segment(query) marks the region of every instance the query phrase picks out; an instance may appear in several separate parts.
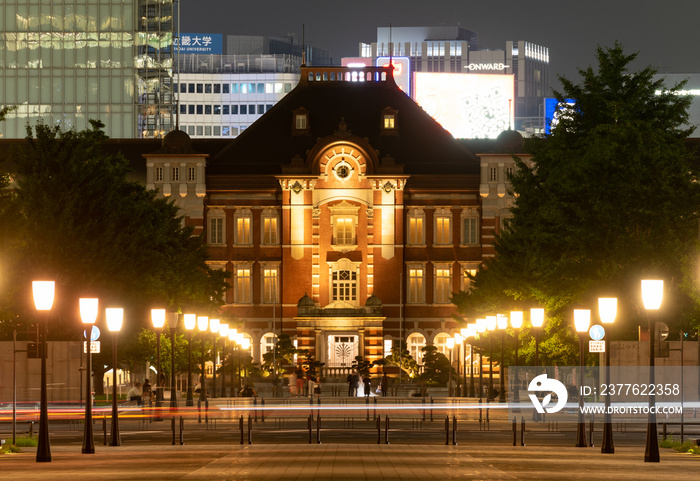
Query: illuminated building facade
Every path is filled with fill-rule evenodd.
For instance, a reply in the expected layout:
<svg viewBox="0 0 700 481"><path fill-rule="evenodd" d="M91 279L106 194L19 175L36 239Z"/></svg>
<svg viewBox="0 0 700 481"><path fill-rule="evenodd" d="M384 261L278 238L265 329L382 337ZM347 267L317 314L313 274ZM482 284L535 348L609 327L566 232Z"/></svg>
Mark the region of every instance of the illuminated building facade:
<svg viewBox="0 0 700 481"><path fill-rule="evenodd" d="M0 126L0 136L7 138L23 138L26 124L33 125L40 120L50 125L81 129L89 127L89 119L100 119L105 123L107 135L114 138L149 138L160 137L173 128L172 64L173 56L173 0L54 0L50 2L34 0L0 0L0 21L2 25L0 36L0 105L17 107Z"/></svg>
<svg viewBox="0 0 700 481"><path fill-rule="evenodd" d="M506 174L515 165L509 152L492 152L477 158L465 142L457 141L397 87L388 68L303 67L299 84L236 139L210 157L196 152L188 135L180 131L169 133L159 151L146 155L147 185L175 198L190 223L205 232L212 267L229 271L231 288L225 295L223 309L245 323L244 331L251 336L255 361L274 346L274 333L285 333L323 363L328 374L345 372L358 354L372 361L386 356L397 339L406 339L408 350L420 361L421 347L431 343L447 354L446 339L457 331L450 294L469 287L467 274L494 253L493 239L507 211ZM492 150L500 141L483 144L478 148ZM513 145L511 136L504 145Z"/></svg>

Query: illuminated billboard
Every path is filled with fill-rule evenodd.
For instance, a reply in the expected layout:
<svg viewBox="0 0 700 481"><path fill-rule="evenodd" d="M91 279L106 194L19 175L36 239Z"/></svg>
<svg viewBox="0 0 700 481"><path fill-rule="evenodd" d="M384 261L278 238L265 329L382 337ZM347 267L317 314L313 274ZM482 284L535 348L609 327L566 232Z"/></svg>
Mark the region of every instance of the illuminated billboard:
<svg viewBox="0 0 700 481"><path fill-rule="evenodd" d="M456 138L495 138L513 125L514 76L499 74L466 74L415 72L414 77L414 99L422 108Z"/></svg>
<svg viewBox="0 0 700 481"><path fill-rule="evenodd" d="M222 54L223 50L223 38L222 34L201 33L183 33L179 36L182 39L180 47L180 53L185 54L199 53L204 54ZM173 41L176 51L179 43L178 37L174 37Z"/></svg>
<svg viewBox="0 0 700 481"><path fill-rule="evenodd" d="M410 59L407 57L392 57L391 62L394 67L394 78L395 82L400 89L408 95L410 96ZM390 57L377 57L376 62L376 67L384 67L389 66Z"/></svg>
<svg viewBox="0 0 700 481"><path fill-rule="evenodd" d="M544 130L545 134L550 134L553 127L555 127L558 121L558 118L562 109L558 113L557 110L558 102L556 98L544 98ZM566 104L572 107L575 103L575 100L571 99L566 99Z"/></svg>

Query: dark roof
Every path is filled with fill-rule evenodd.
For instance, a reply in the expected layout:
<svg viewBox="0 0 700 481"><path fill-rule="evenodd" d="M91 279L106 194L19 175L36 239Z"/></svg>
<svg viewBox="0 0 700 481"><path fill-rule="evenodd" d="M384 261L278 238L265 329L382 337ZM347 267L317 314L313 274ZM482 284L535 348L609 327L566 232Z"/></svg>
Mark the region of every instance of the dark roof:
<svg viewBox="0 0 700 481"><path fill-rule="evenodd" d="M355 139L361 139L368 143L381 163L389 156L395 164L392 171L407 174L479 174L479 161L473 153L454 138L408 96L396 86L388 68L366 68L359 71L381 76L384 72L386 80L360 82L317 80L316 74L321 78L341 78L347 72L358 71L340 67L304 67L299 85L208 162L207 175L246 174L281 174L285 166L291 165L294 157L304 168L302 172L312 174L309 155L320 140L347 129ZM388 135L382 132L382 113L395 111L398 135ZM301 135L293 129L294 113L305 110L308 114L309 131ZM391 160L383 172L388 172Z"/></svg>

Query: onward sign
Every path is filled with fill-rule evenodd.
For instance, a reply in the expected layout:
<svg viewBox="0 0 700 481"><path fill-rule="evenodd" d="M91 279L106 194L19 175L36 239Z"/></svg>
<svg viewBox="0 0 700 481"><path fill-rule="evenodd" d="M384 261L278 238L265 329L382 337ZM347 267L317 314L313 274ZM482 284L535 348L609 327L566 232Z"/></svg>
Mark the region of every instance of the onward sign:
<svg viewBox="0 0 700 481"><path fill-rule="evenodd" d="M471 71L484 71L503 70L510 67L502 63L472 63L466 67Z"/></svg>
<svg viewBox="0 0 700 481"><path fill-rule="evenodd" d="M222 54L222 34L185 33L180 34L180 42L178 38L174 38L174 46L177 51L178 43L180 44L180 53L185 54L197 53L202 54Z"/></svg>

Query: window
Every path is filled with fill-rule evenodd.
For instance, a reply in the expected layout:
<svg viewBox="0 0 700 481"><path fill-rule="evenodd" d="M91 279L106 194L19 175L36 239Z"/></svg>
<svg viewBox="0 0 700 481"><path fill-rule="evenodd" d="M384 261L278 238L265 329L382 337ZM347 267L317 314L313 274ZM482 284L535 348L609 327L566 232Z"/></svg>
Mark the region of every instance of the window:
<svg viewBox="0 0 700 481"><path fill-rule="evenodd" d="M478 268L478 264L470 264L472 263L466 265L462 265L461 270L462 268L461 282L460 289L463 291L468 291L471 286L471 280L470 275L472 276L476 275Z"/></svg>
<svg viewBox="0 0 700 481"><path fill-rule="evenodd" d="M479 243L478 218L477 210L471 209L463 212L462 223L462 245L475 245Z"/></svg>
<svg viewBox="0 0 700 481"><path fill-rule="evenodd" d="M422 364L423 353L422 349L425 347L426 343L425 337L421 334L417 333L413 333L408 336L407 341L407 348L411 356L417 363Z"/></svg>
<svg viewBox="0 0 700 481"><path fill-rule="evenodd" d="M257 107L257 114L260 115L264 114L265 112L265 107L263 104L259 104Z"/></svg>
<svg viewBox="0 0 700 481"><path fill-rule="evenodd" d="M248 245L252 244L251 228L252 220L252 215L250 210L246 209L238 209L235 214L235 243L238 245Z"/></svg>
<svg viewBox="0 0 700 481"><path fill-rule="evenodd" d="M511 166L505 168L506 178L508 178L513 175L513 167Z"/></svg>
<svg viewBox="0 0 700 481"><path fill-rule="evenodd" d="M383 351L383 357L387 357L392 354L391 353L393 345L393 343L392 339L387 339L385 338L383 342L384 346Z"/></svg>
<svg viewBox="0 0 700 481"><path fill-rule="evenodd" d="M212 84L205 84L204 87L205 88L204 93L211 94L212 92Z"/></svg>
<svg viewBox="0 0 700 481"><path fill-rule="evenodd" d="M155 182L163 182L163 167L156 167L155 170Z"/></svg>
<svg viewBox="0 0 700 481"><path fill-rule="evenodd" d="M234 268L234 303L244 304L251 303L251 266L238 266Z"/></svg>
<svg viewBox="0 0 700 481"><path fill-rule="evenodd" d="M189 83L188 86L188 93L195 93L195 84L193 83Z"/></svg>
<svg viewBox="0 0 700 481"><path fill-rule="evenodd" d="M227 94L231 93L230 92L230 84L226 83L227 84L222 84L222 93Z"/></svg>
<svg viewBox="0 0 700 481"><path fill-rule="evenodd" d="M209 244L224 244L224 215L223 211L217 209L211 211L209 215L208 224L208 236Z"/></svg>
<svg viewBox="0 0 700 481"><path fill-rule="evenodd" d="M207 136L211 136L212 134L212 126L205 126L205 135Z"/></svg>
<svg viewBox="0 0 700 481"><path fill-rule="evenodd" d="M222 111L223 115L229 115L230 113L230 106L228 105L223 105L222 107Z"/></svg>
<svg viewBox="0 0 700 481"><path fill-rule="evenodd" d="M445 264L434 264L435 283L434 296L433 302L436 304L448 304L450 295L452 290L451 287L451 269L449 265Z"/></svg>
<svg viewBox="0 0 700 481"><path fill-rule="evenodd" d="M349 270L337 270L332 272L332 293L331 297L332 301L336 301L355 302L357 299L357 272Z"/></svg>
<svg viewBox="0 0 700 481"><path fill-rule="evenodd" d="M214 105L213 108L213 113L216 115L220 115L221 113L221 105Z"/></svg>
<svg viewBox="0 0 700 481"><path fill-rule="evenodd" d="M263 303L269 304L278 302L278 267L263 267L262 271L263 273L263 283L262 287L263 297Z"/></svg>
<svg viewBox="0 0 700 481"><path fill-rule="evenodd" d="M179 182L180 180L180 168L178 167L172 167L171 172L171 181L174 182Z"/></svg>
<svg viewBox="0 0 700 481"><path fill-rule="evenodd" d="M261 357L260 362L264 364L264 357L263 359L264 354L268 353L273 351L276 341L276 337L274 333L268 333L263 335L261 339Z"/></svg>
<svg viewBox="0 0 700 481"><path fill-rule="evenodd" d="M275 211L263 211L262 216L262 244L265 244L269 245L274 244L278 244L278 217Z"/></svg>
<svg viewBox="0 0 700 481"><path fill-rule="evenodd" d="M272 107L274 105L270 104L266 104L265 107L265 112L269 111Z"/></svg>
<svg viewBox="0 0 700 481"><path fill-rule="evenodd" d="M451 231L451 212L447 209L437 209L435 215L435 232L434 245L448 245L452 244Z"/></svg>
<svg viewBox="0 0 700 481"><path fill-rule="evenodd" d="M335 219L334 240L334 245L355 245L354 232L355 219L352 217L338 217Z"/></svg>
<svg viewBox="0 0 700 481"><path fill-rule="evenodd" d="M183 104L180 104L179 110L180 114L186 114L187 112L187 105Z"/></svg>
<svg viewBox="0 0 700 481"><path fill-rule="evenodd" d="M196 105L196 112L198 115L202 115L203 113L203 105L199 104L200 105Z"/></svg>
<svg viewBox="0 0 700 481"><path fill-rule="evenodd" d="M497 168L495 167L490 167L489 170L489 182L496 182L497 180Z"/></svg>
<svg viewBox="0 0 700 481"><path fill-rule="evenodd" d="M423 211L413 210L408 212L407 221L407 244L412 245L424 245L425 243L424 229L425 215Z"/></svg>
<svg viewBox="0 0 700 481"><path fill-rule="evenodd" d="M213 93L217 94L221 93L221 84L217 84L219 83L213 85Z"/></svg>
<svg viewBox="0 0 700 481"><path fill-rule="evenodd" d="M236 103L235 105L231 105L231 114L236 115L239 113L238 105ZM243 113L245 112L240 112Z"/></svg>
<svg viewBox="0 0 700 481"><path fill-rule="evenodd" d="M204 108L204 114L207 115L211 115L212 113L212 105L205 105Z"/></svg>
<svg viewBox="0 0 700 481"><path fill-rule="evenodd" d="M188 108L188 114L193 115L195 114L195 105L193 104L191 104L187 106Z"/></svg>
<svg viewBox="0 0 700 481"><path fill-rule="evenodd" d="M248 84L246 83L241 83L240 86L240 93L243 94L247 94L248 92Z"/></svg>
<svg viewBox="0 0 700 481"><path fill-rule="evenodd" d="M257 90L256 88L257 93L265 93L265 84L263 83L257 83ZM252 86L254 84L251 84L251 88ZM252 91L252 88L251 89Z"/></svg>
<svg viewBox="0 0 700 481"><path fill-rule="evenodd" d="M241 106L240 104L240 114L245 115L247 114L247 106L246 104L242 104Z"/></svg>
<svg viewBox="0 0 700 481"><path fill-rule="evenodd" d="M284 83L284 93L288 93L291 92L292 88L292 84L290 83Z"/></svg>
<svg viewBox="0 0 700 481"><path fill-rule="evenodd" d="M203 134L203 126L199 125L197 126L196 127L196 135L198 136L202 136Z"/></svg>
<svg viewBox="0 0 700 481"><path fill-rule="evenodd" d="M213 135L219 137L217 136L221 136L221 126L216 125L214 126L213 127Z"/></svg>
<svg viewBox="0 0 700 481"><path fill-rule="evenodd" d="M196 180L196 168L194 167L188 167L187 170L188 174L187 181L190 182L195 182Z"/></svg>
<svg viewBox="0 0 700 481"><path fill-rule="evenodd" d="M233 93L235 94L239 93L239 84L237 83L232 83L231 86L231 93ZM241 89L241 93L246 93L242 91Z"/></svg>
<svg viewBox="0 0 700 481"><path fill-rule="evenodd" d="M395 127L395 116L392 114L385 114L383 117L383 128L386 129L394 129Z"/></svg>
<svg viewBox="0 0 700 481"><path fill-rule="evenodd" d="M408 303L425 303L424 282L424 278L425 268L422 266L409 266L408 271Z"/></svg>
<svg viewBox="0 0 700 481"><path fill-rule="evenodd" d="M295 114L295 129L300 130L307 130L307 114Z"/></svg>
<svg viewBox="0 0 700 481"><path fill-rule="evenodd" d="M447 340L450 336L446 333L440 333L436 335L434 340L434 344L437 348L437 352L444 354L450 360L450 354L449 349L447 345Z"/></svg>
<svg viewBox="0 0 700 481"><path fill-rule="evenodd" d="M196 93L200 94L203 93L203 84L201 83L197 83L196 86Z"/></svg>
<svg viewBox="0 0 700 481"><path fill-rule="evenodd" d="M180 83L180 93L187 93L187 84L185 83Z"/></svg>

